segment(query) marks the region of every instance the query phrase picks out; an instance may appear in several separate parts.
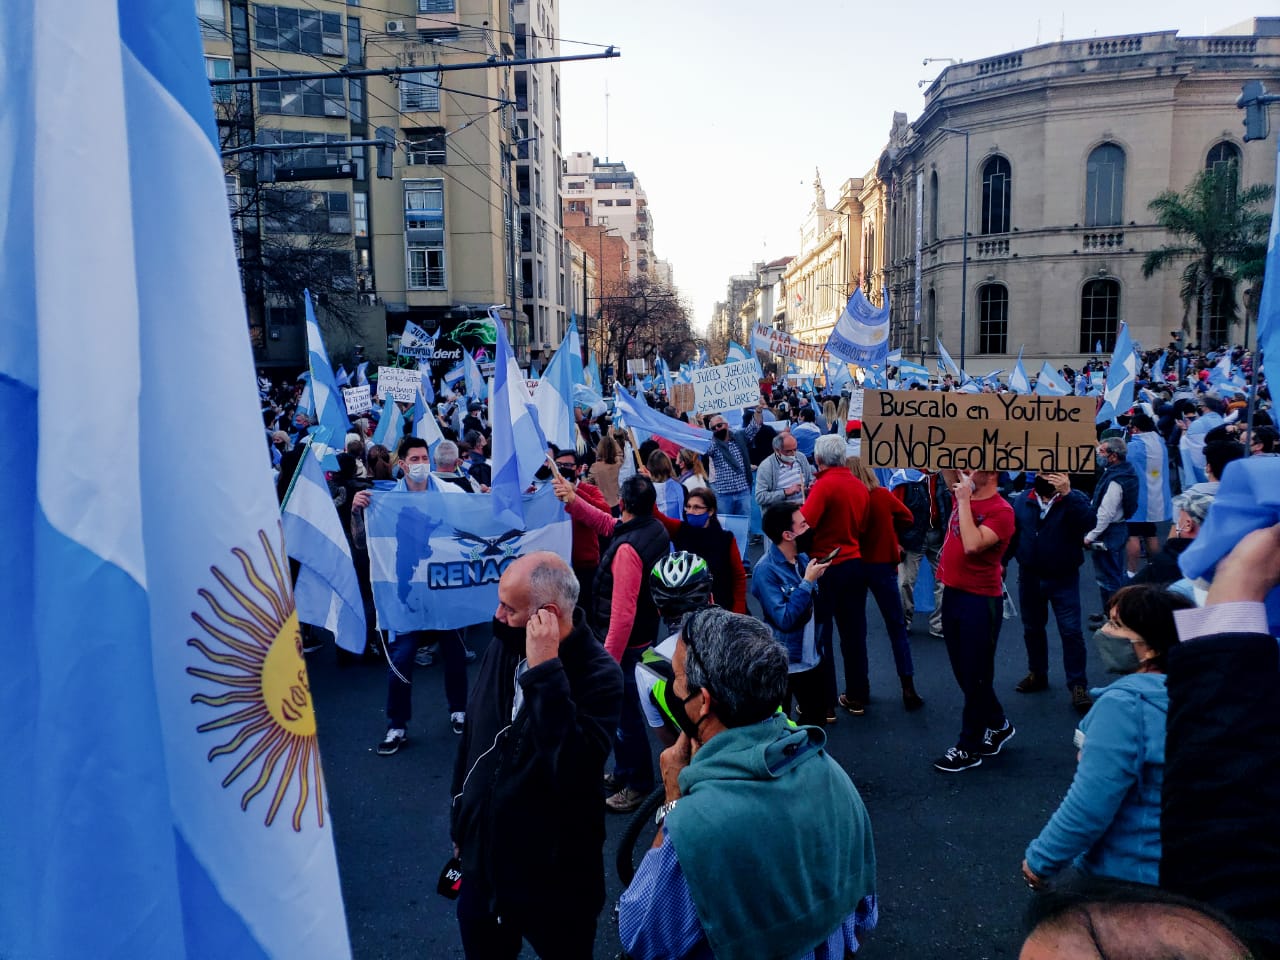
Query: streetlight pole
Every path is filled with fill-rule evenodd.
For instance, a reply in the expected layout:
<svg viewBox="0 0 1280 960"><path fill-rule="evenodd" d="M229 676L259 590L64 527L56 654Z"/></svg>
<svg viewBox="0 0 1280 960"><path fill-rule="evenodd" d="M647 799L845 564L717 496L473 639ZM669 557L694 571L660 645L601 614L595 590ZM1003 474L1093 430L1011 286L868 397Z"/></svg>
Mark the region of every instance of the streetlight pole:
<svg viewBox="0 0 1280 960"><path fill-rule="evenodd" d="M968 291L967 285L968 241L970 135L970 131L946 127L939 127L940 132L956 134L964 137L964 176L963 199L962 248L962 268L961 277L962 293L960 317L960 352L959 365L963 376L965 362L966 340L967 301Z"/></svg>

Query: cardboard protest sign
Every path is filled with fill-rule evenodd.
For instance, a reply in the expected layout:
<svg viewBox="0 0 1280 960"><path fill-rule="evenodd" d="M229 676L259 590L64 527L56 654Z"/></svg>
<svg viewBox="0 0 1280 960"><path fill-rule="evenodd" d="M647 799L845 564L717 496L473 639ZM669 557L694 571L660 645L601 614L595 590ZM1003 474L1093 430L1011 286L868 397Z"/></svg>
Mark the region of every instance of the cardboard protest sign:
<svg viewBox="0 0 1280 960"><path fill-rule="evenodd" d="M383 401L388 395L398 402L413 403L416 399L416 392L421 382L422 374L417 370L380 366L378 370L377 387L377 397Z"/></svg>
<svg viewBox="0 0 1280 960"><path fill-rule="evenodd" d="M368 412L372 409L369 385L343 389L343 395L346 408L349 417Z"/></svg>
<svg viewBox="0 0 1280 960"><path fill-rule="evenodd" d="M689 413L694 411L696 402L693 384L673 383L671 393L668 399L670 403L678 413Z"/></svg>
<svg viewBox="0 0 1280 960"><path fill-rule="evenodd" d="M847 412L848 419L862 419L864 411L865 390L859 388L851 389Z"/></svg>
<svg viewBox="0 0 1280 960"><path fill-rule="evenodd" d="M698 414L715 413L724 413L756 406L760 398L759 382L754 364L748 360L733 363L701 368L693 371L693 386L695 398L695 410Z"/></svg>
<svg viewBox="0 0 1280 960"><path fill-rule="evenodd" d="M1093 398L996 394L973 394L909 391L866 391L862 421L862 449L865 462L874 467L971 470L1085 472L1092 470L1096 435L1094 420L1096 403Z"/></svg>

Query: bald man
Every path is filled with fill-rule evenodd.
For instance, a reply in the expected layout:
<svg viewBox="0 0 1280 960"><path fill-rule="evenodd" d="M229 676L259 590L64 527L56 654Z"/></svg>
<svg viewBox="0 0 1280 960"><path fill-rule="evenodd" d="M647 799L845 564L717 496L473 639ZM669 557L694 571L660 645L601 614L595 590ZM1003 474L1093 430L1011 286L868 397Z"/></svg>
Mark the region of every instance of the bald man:
<svg viewBox="0 0 1280 960"><path fill-rule="evenodd" d="M464 873L456 911L466 957L476 960L502 960L518 956L524 939L541 958L592 958L596 922L605 898L603 857L604 811L600 795L604 767L618 719L623 685L621 670L589 628L576 606L579 584L569 564L555 553L541 552L516 559L501 576L491 642L480 661L467 710L467 722L453 775L451 833Z"/></svg>

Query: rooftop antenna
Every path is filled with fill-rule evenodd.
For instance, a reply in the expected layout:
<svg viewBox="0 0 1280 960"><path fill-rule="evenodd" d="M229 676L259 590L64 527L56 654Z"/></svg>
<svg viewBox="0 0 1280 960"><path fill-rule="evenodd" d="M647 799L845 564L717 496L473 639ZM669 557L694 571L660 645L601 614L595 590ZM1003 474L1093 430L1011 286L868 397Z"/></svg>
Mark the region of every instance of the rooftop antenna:
<svg viewBox="0 0 1280 960"><path fill-rule="evenodd" d="M1036 33L1035 44L1036 46L1040 45L1041 41L1041 23L1040 19L1037 19Z"/></svg>
<svg viewBox="0 0 1280 960"><path fill-rule="evenodd" d="M1064 42L1065 38L1065 11L1062 11L1060 25L1059 42Z"/></svg>
<svg viewBox="0 0 1280 960"><path fill-rule="evenodd" d="M605 113L605 159L607 163L609 159L609 97L608 82L606 78L605 85L604 105Z"/></svg>

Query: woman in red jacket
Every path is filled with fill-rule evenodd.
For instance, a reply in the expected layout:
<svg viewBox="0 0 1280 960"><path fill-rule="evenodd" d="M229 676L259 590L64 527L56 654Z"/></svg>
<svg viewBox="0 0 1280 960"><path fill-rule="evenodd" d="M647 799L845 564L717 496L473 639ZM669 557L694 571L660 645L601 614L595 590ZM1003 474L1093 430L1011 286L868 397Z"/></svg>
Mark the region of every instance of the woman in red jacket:
<svg viewBox="0 0 1280 960"><path fill-rule="evenodd" d="M857 457L849 457L847 463L854 476L863 482L870 492L870 506L867 522L861 538L862 565L867 586L874 598L885 622L902 688L903 702L907 710L917 710L925 704L914 688L914 669L898 581L898 569L901 553L896 527L909 527L913 520L911 511L887 489L881 486L874 472Z"/></svg>

